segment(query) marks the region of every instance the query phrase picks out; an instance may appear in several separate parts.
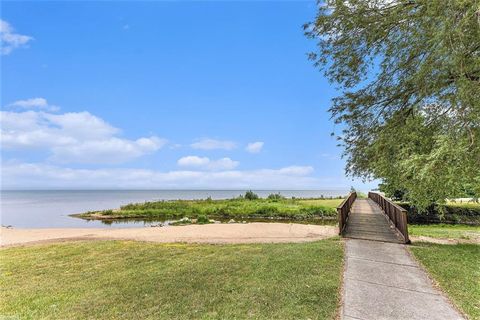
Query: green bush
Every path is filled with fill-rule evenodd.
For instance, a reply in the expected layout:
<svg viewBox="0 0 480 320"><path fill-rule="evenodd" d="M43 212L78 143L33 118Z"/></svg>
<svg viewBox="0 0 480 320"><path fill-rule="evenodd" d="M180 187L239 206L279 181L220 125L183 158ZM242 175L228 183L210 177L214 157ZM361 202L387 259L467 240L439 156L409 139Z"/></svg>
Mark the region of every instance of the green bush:
<svg viewBox="0 0 480 320"><path fill-rule="evenodd" d="M244 198L248 200L254 200L259 199L259 196L251 190L250 190L246 192Z"/></svg>
<svg viewBox="0 0 480 320"><path fill-rule="evenodd" d="M209 219L208 216L204 215L198 215L197 218L197 224L207 224L209 223Z"/></svg>
<svg viewBox="0 0 480 320"><path fill-rule="evenodd" d="M279 193L274 193L276 194L269 194L267 198L267 199L272 200L281 200L286 198Z"/></svg>
<svg viewBox="0 0 480 320"><path fill-rule="evenodd" d="M407 214L408 222L421 224L436 223L459 224L467 224L480 225L480 206L462 206L449 204L443 205L436 205L428 207L426 210L421 212L416 208L408 203L399 203L399 205L407 210Z"/></svg>

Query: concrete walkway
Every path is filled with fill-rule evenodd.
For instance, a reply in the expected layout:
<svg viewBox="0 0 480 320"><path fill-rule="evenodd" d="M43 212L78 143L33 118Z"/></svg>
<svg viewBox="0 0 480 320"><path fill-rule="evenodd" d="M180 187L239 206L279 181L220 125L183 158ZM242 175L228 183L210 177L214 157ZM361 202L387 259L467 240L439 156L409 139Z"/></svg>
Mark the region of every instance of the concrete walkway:
<svg viewBox="0 0 480 320"><path fill-rule="evenodd" d="M434 288L431 282L425 273L412 258L404 245L400 244L375 241L352 239L346 239L346 267L344 277L344 297L341 318L347 320L355 320L390 319L447 320L464 319L462 316L438 290Z"/></svg>

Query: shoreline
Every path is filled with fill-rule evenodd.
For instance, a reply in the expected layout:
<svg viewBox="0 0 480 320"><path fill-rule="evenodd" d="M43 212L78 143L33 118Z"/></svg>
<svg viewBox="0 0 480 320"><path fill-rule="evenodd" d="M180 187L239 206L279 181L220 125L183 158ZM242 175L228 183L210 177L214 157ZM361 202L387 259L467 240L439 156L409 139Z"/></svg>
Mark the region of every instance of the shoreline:
<svg viewBox="0 0 480 320"><path fill-rule="evenodd" d="M118 208L80 213L70 214L69 217L90 221L94 220L103 221L121 221L141 219L160 222L165 221L177 222L183 219L209 221L241 221L264 222L257 220L272 221L287 221L291 223L334 221L338 218L336 208L341 202L342 198L294 198L286 198L278 194L271 194L266 198L261 198L256 194L250 191L243 195L231 199L215 200L209 198L198 200L180 200L158 201L139 203L131 203Z"/></svg>
<svg viewBox="0 0 480 320"><path fill-rule="evenodd" d="M301 224L269 223L254 222L245 224L219 224L191 225L168 227L153 227L106 229L102 228L49 228L27 229L2 227L0 235L0 247L4 248L8 247L46 243L85 240L128 240L165 243L173 243L177 242L190 243L224 244L247 243L292 243L316 241L336 236L339 229L335 226Z"/></svg>

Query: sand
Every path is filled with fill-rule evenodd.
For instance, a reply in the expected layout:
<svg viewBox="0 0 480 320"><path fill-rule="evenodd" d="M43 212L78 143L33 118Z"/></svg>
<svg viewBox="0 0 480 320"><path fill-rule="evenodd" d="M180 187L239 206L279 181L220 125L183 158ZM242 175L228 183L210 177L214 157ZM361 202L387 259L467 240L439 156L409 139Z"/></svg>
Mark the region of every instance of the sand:
<svg viewBox="0 0 480 320"><path fill-rule="evenodd" d="M217 224L159 227L125 228L67 228L37 229L22 229L1 227L0 246L5 247L42 243L81 240L129 240L168 243L174 242L197 243L225 244L242 243L280 243L316 241L337 235L337 227L331 226L277 223L249 223L245 224Z"/></svg>
<svg viewBox="0 0 480 320"><path fill-rule="evenodd" d="M480 237L474 237L467 239L455 239L441 238L437 238L422 236L410 236L410 240L413 242L426 242L440 244L448 244L452 245L461 244L480 244Z"/></svg>

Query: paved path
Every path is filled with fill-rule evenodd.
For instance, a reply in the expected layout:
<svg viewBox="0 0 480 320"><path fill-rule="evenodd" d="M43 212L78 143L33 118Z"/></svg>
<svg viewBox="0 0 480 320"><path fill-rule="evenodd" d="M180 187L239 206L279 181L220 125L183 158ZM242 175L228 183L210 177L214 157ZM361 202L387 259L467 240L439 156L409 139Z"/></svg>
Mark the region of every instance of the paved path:
<svg viewBox="0 0 480 320"><path fill-rule="evenodd" d="M352 206L344 233L343 235L348 238L363 239L382 241L386 242L403 243L403 239L397 232L379 206L372 199L356 199Z"/></svg>
<svg viewBox="0 0 480 320"><path fill-rule="evenodd" d="M347 320L373 320L390 319L447 320L464 319L452 306L446 298L434 287L425 273L412 258L404 245L400 244L356 239L346 239L346 267L344 275L344 301L342 309L341 318Z"/></svg>

